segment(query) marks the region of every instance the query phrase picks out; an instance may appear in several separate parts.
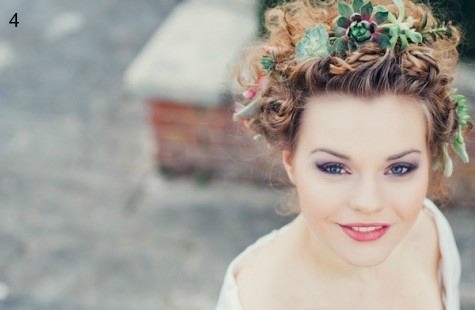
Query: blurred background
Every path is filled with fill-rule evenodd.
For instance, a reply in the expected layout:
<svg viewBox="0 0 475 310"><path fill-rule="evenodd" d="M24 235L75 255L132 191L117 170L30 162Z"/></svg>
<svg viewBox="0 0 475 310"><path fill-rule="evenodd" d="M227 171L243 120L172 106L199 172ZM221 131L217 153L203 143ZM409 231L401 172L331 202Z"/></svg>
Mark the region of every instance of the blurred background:
<svg viewBox="0 0 475 310"><path fill-rule="evenodd" d="M1 0L0 8L0 309L212 309L215 305L228 262L257 238L290 221L292 216L277 215L287 200L282 174L277 163L268 160L269 152L265 145L240 132L231 121L233 106L229 94L229 72L240 48L259 34L263 8L275 5L275 1L231 0L83 0ZM455 200L444 212L452 224L462 256L464 270L461 289L463 309L475 309L475 247L474 164L458 166L456 161ZM458 89L475 102L474 34L467 31L457 82ZM468 30L473 29L473 1L437 1L437 7ZM475 154L473 139L468 142L472 159Z"/></svg>

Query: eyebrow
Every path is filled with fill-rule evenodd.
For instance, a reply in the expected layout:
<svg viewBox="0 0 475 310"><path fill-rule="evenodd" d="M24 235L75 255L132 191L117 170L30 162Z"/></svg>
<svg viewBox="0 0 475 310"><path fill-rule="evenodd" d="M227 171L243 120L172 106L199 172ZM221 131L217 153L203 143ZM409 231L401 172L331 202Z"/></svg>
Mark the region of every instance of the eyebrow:
<svg viewBox="0 0 475 310"><path fill-rule="evenodd" d="M348 156L334 151L329 149L323 148L318 148L311 151L311 154L315 153L319 151L328 153L332 155L346 160L351 161L351 158ZM386 161L390 161L398 159L403 157L408 154L413 153L421 153L419 150L415 149L410 149L400 153L389 156L386 160Z"/></svg>

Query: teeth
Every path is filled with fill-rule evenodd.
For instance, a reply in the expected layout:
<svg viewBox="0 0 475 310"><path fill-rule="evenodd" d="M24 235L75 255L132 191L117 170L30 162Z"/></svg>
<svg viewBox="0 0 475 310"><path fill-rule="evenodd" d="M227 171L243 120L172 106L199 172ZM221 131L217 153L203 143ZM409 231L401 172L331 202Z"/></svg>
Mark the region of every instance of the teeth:
<svg viewBox="0 0 475 310"><path fill-rule="evenodd" d="M354 230L360 232L369 232L377 230L382 228L382 226L374 226L370 227L350 227Z"/></svg>

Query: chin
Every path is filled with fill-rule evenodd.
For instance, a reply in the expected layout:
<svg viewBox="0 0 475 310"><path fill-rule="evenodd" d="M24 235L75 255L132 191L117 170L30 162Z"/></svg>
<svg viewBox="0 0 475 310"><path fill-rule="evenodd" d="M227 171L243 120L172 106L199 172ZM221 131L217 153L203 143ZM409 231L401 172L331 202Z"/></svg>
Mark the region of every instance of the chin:
<svg viewBox="0 0 475 310"><path fill-rule="evenodd" d="M387 257L388 256L383 256L385 257L376 257L360 258L361 259L354 258L350 259L352 260L347 260L348 263L356 267L374 267L379 265L385 261L386 261Z"/></svg>
<svg viewBox="0 0 475 310"><path fill-rule="evenodd" d="M381 264L387 260L390 255L392 251L386 249L384 250L382 249L378 251L375 248L374 250L362 251L357 251L361 253L354 252L350 253L345 253L339 256L348 263L356 267L372 267L377 266Z"/></svg>

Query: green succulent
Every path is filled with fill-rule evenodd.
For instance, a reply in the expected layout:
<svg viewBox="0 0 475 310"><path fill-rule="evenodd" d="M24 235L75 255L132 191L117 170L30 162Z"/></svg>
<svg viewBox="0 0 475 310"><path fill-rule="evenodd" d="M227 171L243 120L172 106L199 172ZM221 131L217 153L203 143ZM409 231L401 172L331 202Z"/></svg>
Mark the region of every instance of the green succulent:
<svg viewBox="0 0 475 310"><path fill-rule="evenodd" d="M398 8L399 13L397 18L382 5L373 6L371 1L365 2L362 0L354 0L351 5L344 1L338 2L338 10L340 14L336 20L336 27L334 33L337 38L342 38L346 41L351 41L357 46L368 41L376 42L382 48L394 48L400 41L400 47L404 49L411 43L419 43L423 41L423 35L417 30L413 28L414 22L411 17L405 18L404 4L402 0L392 0ZM333 50L340 54L344 54L346 49L352 50L349 42L345 46L335 39ZM443 31L443 27L440 29L431 29L427 30L427 35L434 36Z"/></svg>
<svg viewBox="0 0 475 310"><path fill-rule="evenodd" d="M354 26L349 28L349 36L352 37L355 41L359 43L367 41L372 38L371 26L372 25L365 21L357 22Z"/></svg>
<svg viewBox="0 0 475 310"><path fill-rule="evenodd" d="M465 96L459 94L455 94L451 97L457 102L456 113L459 126L455 135L452 141L451 145L456 154L459 156L464 163L469 163L469 157L467 153L462 131L468 126L468 122L470 119L468 108L468 104Z"/></svg>
<svg viewBox="0 0 475 310"><path fill-rule="evenodd" d="M382 25L384 32L389 34L389 47L394 48L399 40L401 49L405 49L410 42L415 43L420 43L423 41L423 37L421 33L417 30L413 28L414 25L414 21L412 17L405 17L405 10L403 0L393 0L397 7L398 7L399 13L397 18L391 13L388 14L388 19L389 23Z"/></svg>
<svg viewBox="0 0 475 310"><path fill-rule="evenodd" d="M296 56L295 56L297 60L304 60L309 58L318 57L325 57L330 55L329 36L326 29L324 25L318 24L314 27L307 28L302 38L298 42L296 46Z"/></svg>
<svg viewBox="0 0 475 310"><path fill-rule="evenodd" d="M274 52L273 51L271 55L266 55L262 56L261 61L261 65L265 71L269 74L272 73L275 67L276 63L276 56Z"/></svg>
<svg viewBox="0 0 475 310"><path fill-rule="evenodd" d="M336 54L343 56L355 50L361 45L370 41L377 43L382 48L393 49L399 44L400 49L405 49L411 42L416 44L452 35L450 23L437 23L434 28L427 29L428 18L426 14L416 30L413 17L405 17L404 0L392 0L399 10L397 17L382 5L373 6L372 1L358 0L353 0L350 5L347 0L339 0L338 9L339 14L335 20L336 27L328 33L324 25L319 24L314 27L307 28L303 36L296 46L296 59L301 60L313 57L322 57ZM269 59L262 63L265 68L271 67L272 61Z"/></svg>
<svg viewBox="0 0 475 310"><path fill-rule="evenodd" d="M338 10L340 14L336 19L336 27L334 31L335 38L332 45L332 51L343 56L349 51L355 50L360 45L368 41L376 42L385 49L388 45L389 39L386 34L379 31L379 26L387 21L389 13L385 7L380 5L373 7L371 1L365 2L362 0L354 0L351 5L341 0L338 4Z"/></svg>

